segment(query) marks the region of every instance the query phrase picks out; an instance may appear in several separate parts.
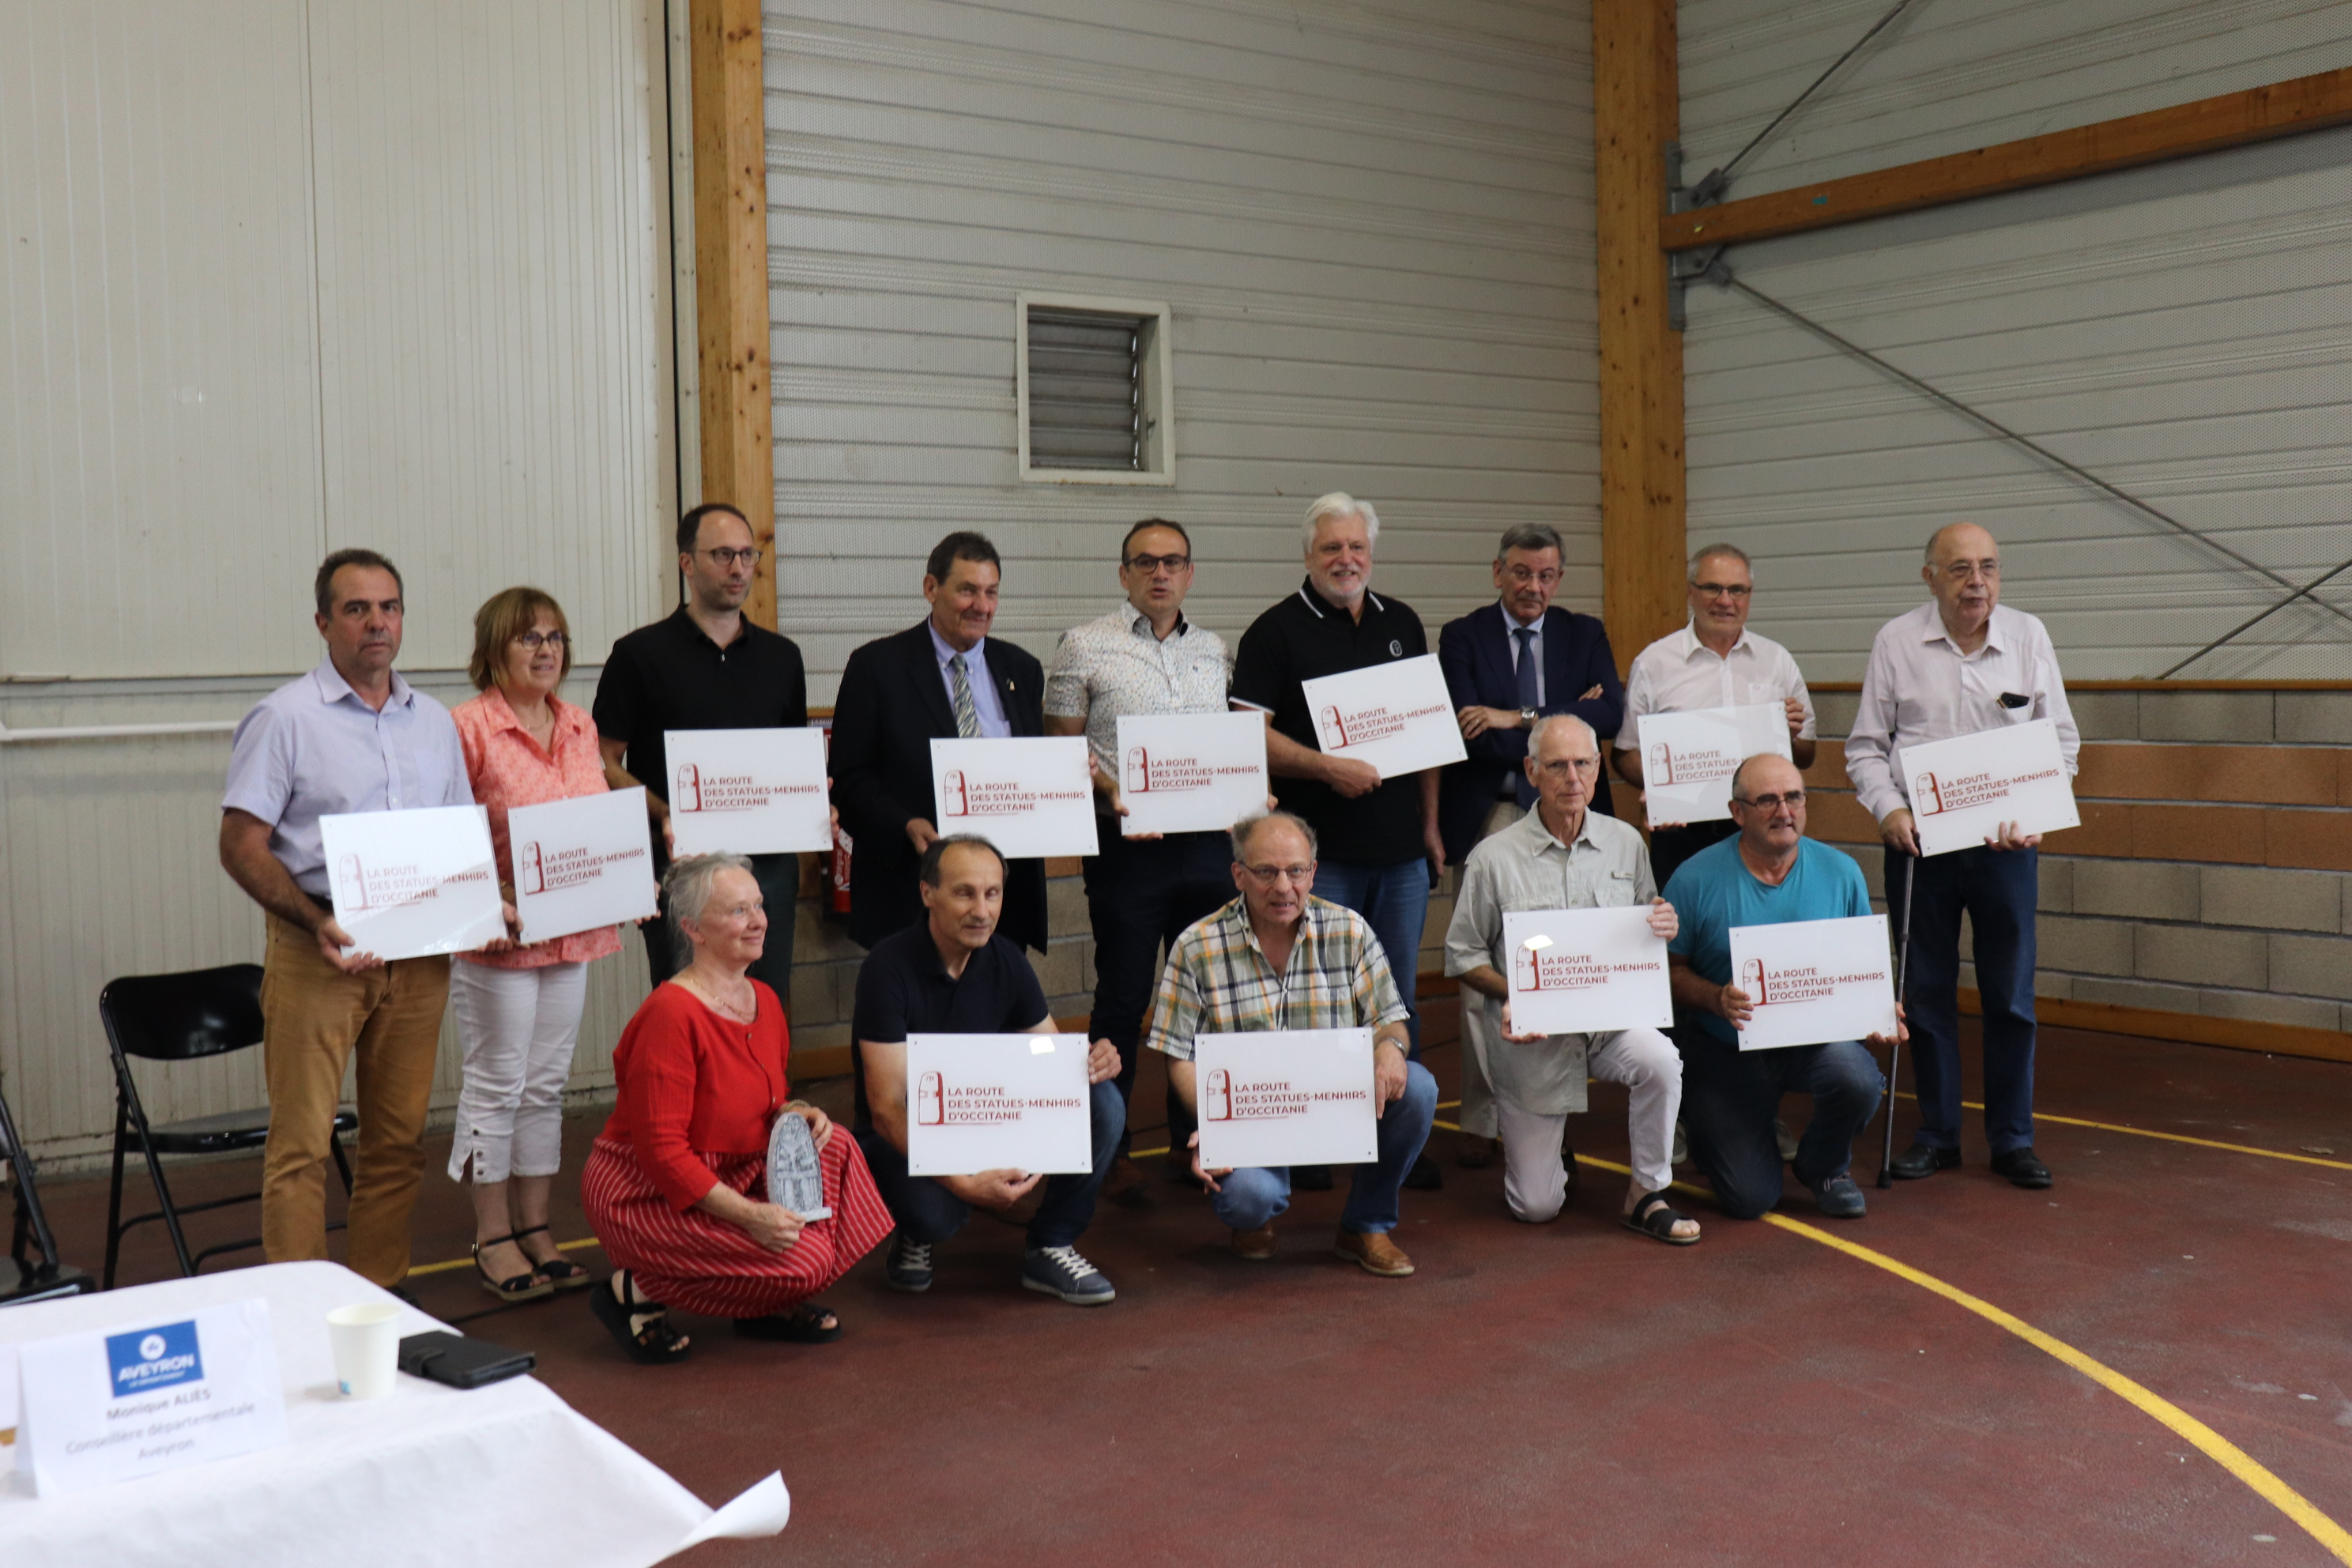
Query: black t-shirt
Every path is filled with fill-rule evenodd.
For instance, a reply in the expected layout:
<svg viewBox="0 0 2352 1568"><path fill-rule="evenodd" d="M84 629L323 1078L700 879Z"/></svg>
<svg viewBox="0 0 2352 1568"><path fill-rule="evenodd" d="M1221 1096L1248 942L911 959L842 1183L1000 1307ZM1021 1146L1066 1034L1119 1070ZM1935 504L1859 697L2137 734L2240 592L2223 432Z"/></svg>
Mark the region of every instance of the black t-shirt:
<svg viewBox="0 0 2352 1568"><path fill-rule="evenodd" d="M667 618L627 634L614 643L598 685L592 713L600 737L626 742L624 767L666 804L669 787L664 735L667 731L804 727L808 721L806 677L800 650L791 639L744 619L740 636L723 649L711 641L682 606Z"/></svg>
<svg viewBox="0 0 2352 1568"><path fill-rule="evenodd" d="M1024 952L1010 940L999 934L969 959L960 978L948 976L927 919L879 941L869 952L858 974L852 1027L853 1041L902 1042L914 1033L1005 1034L1024 1030L1050 1016L1046 999ZM855 1126L861 1130L872 1127L862 1052L853 1046Z"/></svg>
<svg viewBox="0 0 2352 1568"><path fill-rule="evenodd" d="M1407 605L1367 591L1360 621L1316 594L1310 578L1292 595L1259 616L1241 638L1231 689L1233 700L1271 711L1274 729L1303 746L1321 750L1301 682L1419 656L1429 652L1422 621ZM1424 856L1420 804L1422 780L1417 773L1385 780L1370 795L1348 800L1318 781L1276 777L1271 783L1280 804L1312 825L1320 837L1319 857L1328 860L1388 865Z"/></svg>

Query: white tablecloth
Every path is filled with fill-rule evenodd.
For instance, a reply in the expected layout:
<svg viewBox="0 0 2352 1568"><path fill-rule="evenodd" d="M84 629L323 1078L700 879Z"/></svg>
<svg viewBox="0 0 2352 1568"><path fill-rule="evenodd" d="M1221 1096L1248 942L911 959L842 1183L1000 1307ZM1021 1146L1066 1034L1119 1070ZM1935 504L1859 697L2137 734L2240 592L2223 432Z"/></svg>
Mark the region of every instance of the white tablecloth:
<svg viewBox="0 0 2352 1568"><path fill-rule="evenodd" d="M394 1299L337 1264L310 1261L262 1267L0 1310L0 1355L24 1342L167 1316L200 1306L266 1298L284 1384L289 1444L147 1478L39 1500L0 1446L0 1563L10 1568L199 1568L212 1563L244 1568L407 1568L536 1562L574 1568L641 1568L670 1555L713 1511L656 1466L578 1414L533 1376L466 1392L402 1374L392 1397L358 1402L336 1393L324 1315L338 1305ZM404 1335L447 1327L404 1305L398 1332Z"/></svg>

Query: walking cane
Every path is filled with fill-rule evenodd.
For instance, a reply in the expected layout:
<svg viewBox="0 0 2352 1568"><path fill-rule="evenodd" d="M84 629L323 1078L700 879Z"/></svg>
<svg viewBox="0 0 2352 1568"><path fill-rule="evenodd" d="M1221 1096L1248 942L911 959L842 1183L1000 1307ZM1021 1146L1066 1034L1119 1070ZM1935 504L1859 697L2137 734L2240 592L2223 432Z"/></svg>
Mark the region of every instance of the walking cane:
<svg viewBox="0 0 2352 1568"><path fill-rule="evenodd" d="M1882 1164L1876 1184L1882 1191L1892 1185L1891 1167L1894 1136L1893 1116L1899 1064L1901 1019L1909 940L1913 889L1916 883L1916 856L1906 856L1906 882L1900 922L1895 991L1898 1003L1898 1031L1890 1049Z"/></svg>

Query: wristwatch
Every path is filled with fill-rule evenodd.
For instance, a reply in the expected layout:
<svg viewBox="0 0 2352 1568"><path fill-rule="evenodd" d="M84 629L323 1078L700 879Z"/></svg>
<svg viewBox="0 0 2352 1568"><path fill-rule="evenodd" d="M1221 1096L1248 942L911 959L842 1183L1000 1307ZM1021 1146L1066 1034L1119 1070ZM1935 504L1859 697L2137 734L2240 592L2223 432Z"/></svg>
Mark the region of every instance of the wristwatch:
<svg viewBox="0 0 2352 1568"><path fill-rule="evenodd" d="M1533 708L1522 708L1518 713L1520 721L1523 726L1532 726L1539 715L1539 710Z"/></svg>

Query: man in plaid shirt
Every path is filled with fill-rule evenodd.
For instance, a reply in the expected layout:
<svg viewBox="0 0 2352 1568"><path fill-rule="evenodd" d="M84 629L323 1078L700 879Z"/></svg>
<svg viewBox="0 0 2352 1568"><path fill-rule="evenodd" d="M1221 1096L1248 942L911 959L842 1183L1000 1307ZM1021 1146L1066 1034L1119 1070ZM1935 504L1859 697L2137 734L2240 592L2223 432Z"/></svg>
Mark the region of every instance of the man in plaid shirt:
<svg viewBox="0 0 2352 1568"><path fill-rule="evenodd" d="M1427 1069L1407 1060L1406 1009L1382 949L1365 919L1346 908L1311 897L1317 850L1314 830L1296 816L1278 812L1246 818L1233 829L1234 874L1242 896L1183 931L1171 952L1155 1004L1150 1047L1168 1055L1169 1077L1187 1108L1197 1110L1194 1040L1197 1035L1370 1026L1374 1033L1374 1096L1378 1110L1377 1163L1357 1166L1334 1250L1375 1276L1395 1278L1412 1274L1414 1265L1390 1237L1399 1219L1401 1185L1430 1134L1438 1090ZM1214 1213L1233 1229L1232 1245L1238 1257L1261 1261L1274 1254L1273 1220L1289 1206L1288 1169L1202 1170L1194 1133L1192 1168L1210 1191Z"/></svg>

